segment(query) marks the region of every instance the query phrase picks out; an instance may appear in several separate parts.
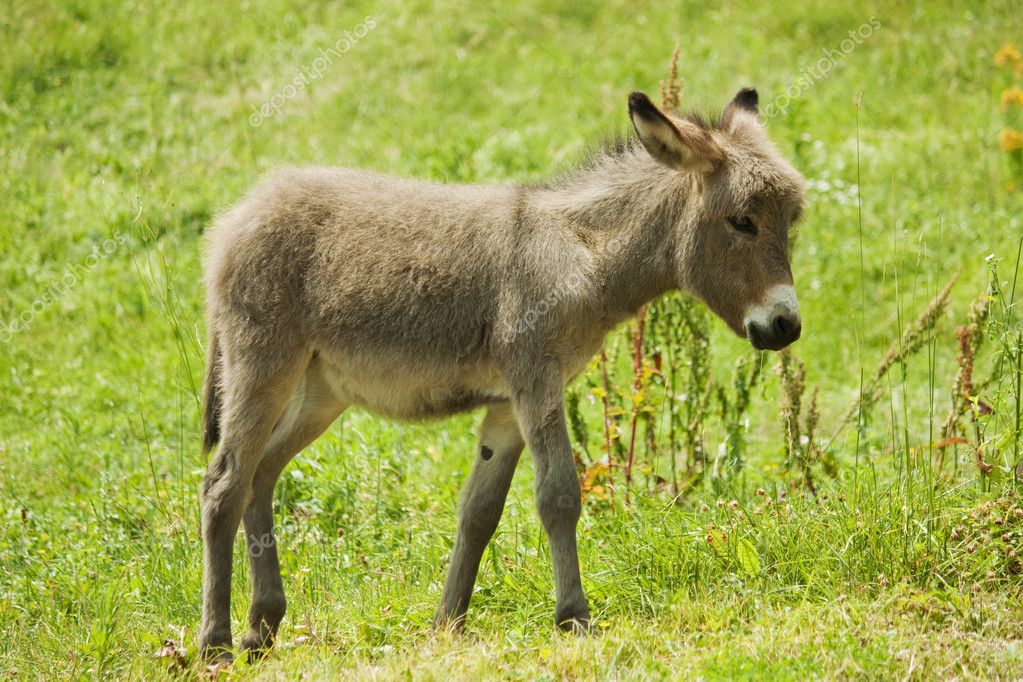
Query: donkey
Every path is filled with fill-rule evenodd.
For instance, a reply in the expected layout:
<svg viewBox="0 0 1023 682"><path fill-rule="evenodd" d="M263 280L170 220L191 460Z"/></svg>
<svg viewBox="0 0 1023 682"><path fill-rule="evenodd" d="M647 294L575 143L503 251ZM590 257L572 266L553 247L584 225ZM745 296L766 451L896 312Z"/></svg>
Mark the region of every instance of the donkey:
<svg viewBox="0 0 1023 682"><path fill-rule="evenodd" d="M272 500L275 483L287 463L351 405L404 421L440 417L485 406L478 451L462 496L457 531L435 626L461 626L485 547L496 530L520 453L527 444L535 461L535 502L550 545L556 588L555 624L564 629L586 631L591 613L581 585L576 536L582 501L562 404L566 384L587 365L610 329L668 290L681 289L699 298L735 332L760 349L781 349L799 338L801 325L789 262L788 231L801 214L805 181L768 140L754 89L741 89L714 123L660 111L643 92L627 99L635 135L603 150L582 167L544 185L442 185L347 169L307 168L276 171L214 222L205 261L208 327L204 438L206 452L220 443L202 482L204 576L200 648L206 658L231 659L230 598L233 538L244 521L254 595L241 648L256 654L272 644L286 607L273 535Z"/></svg>

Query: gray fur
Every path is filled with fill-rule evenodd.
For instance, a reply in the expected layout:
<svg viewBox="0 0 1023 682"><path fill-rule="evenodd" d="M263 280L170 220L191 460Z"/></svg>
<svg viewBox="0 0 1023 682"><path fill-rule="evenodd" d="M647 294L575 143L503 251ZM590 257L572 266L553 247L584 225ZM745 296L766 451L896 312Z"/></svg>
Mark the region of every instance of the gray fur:
<svg viewBox="0 0 1023 682"><path fill-rule="evenodd" d="M580 581L575 529L582 503L562 405L564 388L598 350L606 333L656 296L679 287L701 298L741 336L745 312L774 284L791 283L786 232L803 204L803 178L774 150L754 109L729 105L717 126L643 110L644 121L632 116L641 144L624 144L573 173L544 185L465 186L394 178L364 171L318 167L276 171L216 221L210 235L205 270L210 355L207 364L206 444L220 443L203 483L202 512L205 557L201 648L205 657L230 656L231 637L229 617L232 541L243 519L250 548L254 597L243 647L257 650L271 644L286 606L272 537L272 492L286 463L352 404L398 420L440 417L486 405L480 445L494 453L488 461L478 456L463 495L458 530L437 624L462 622L483 551L497 525L521 449L528 444L534 458L537 509L550 542L556 585L556 623L585 630L590 614ZM760 227L757 237L737 233L725 219L750 214Z"/></svg>

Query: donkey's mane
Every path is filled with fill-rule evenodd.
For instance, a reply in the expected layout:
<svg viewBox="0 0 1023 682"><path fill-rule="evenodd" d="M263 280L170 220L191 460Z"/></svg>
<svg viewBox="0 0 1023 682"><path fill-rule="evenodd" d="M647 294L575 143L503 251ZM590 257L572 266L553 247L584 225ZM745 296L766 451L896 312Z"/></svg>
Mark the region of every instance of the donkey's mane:
<svg viewBox="0 0 1023 682"><path fill-rule="evenodd" d="M584 174L604 166L611 162L620 161L635 153L646 153L634 130L624 132L619 131L604 136L596 143L587 148L580 156L580 160L558 173L533 185L538 188L550 188L562 186ZM708 130L720 129L720 122L717 117L710 117L698 112L688 112L684 114L672 112L676 116Z"/></svg>

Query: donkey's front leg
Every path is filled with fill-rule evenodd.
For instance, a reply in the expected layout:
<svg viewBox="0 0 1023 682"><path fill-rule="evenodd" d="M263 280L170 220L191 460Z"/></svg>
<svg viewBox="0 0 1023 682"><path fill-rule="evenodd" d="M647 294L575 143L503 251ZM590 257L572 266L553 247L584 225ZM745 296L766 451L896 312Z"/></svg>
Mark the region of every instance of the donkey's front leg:
<svg viewBox="0 0 1023 682"><path fill-rule="evenodd" d="M581 490L572 455L563 406L563 385L558 371L555 376L545 377L533 383L534 389L519 393L515 405L518 421L534 458L536 499L539 515L548 536L556 585L556 624L562 629L583 632L589 629L590 612L581 584L576 538L576 527L581 511Z"/></svg>
<svg viewBox="0 0 1023 682"><path fill-rule="evenodd" d="M490 406L481 427L479 449L472 471L463 491L460 507L458 528L441 602L434 620L435 627L461 626L469 603L483 553L500 520L512 478L524 444L509 402Z"/></svg>

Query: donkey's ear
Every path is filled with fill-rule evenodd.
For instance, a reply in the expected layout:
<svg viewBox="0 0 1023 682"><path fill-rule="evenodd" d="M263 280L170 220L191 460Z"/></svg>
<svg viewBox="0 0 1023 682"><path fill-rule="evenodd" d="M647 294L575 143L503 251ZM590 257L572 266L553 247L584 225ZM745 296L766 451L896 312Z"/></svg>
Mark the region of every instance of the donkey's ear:
<svg viewBox="0 0 1023 682"><path fill-rule="evenodd" d="M729 129L743 116L751 117L758 122L762 122L758 105L759 97L755 88L742 88L724 108L721 115L720 126L725 129Z"/></svg>
<svg viewBox="0 0 1023 682"><path fill-rule="evenodd" d="M659 162L669 167L680 171L698 173L710 173L724 156L722 149L707 130L689 121L669 118L656 107L643 92L633 92L629 98L629 110L631 119L640 140L649 153Z"/></svg>

